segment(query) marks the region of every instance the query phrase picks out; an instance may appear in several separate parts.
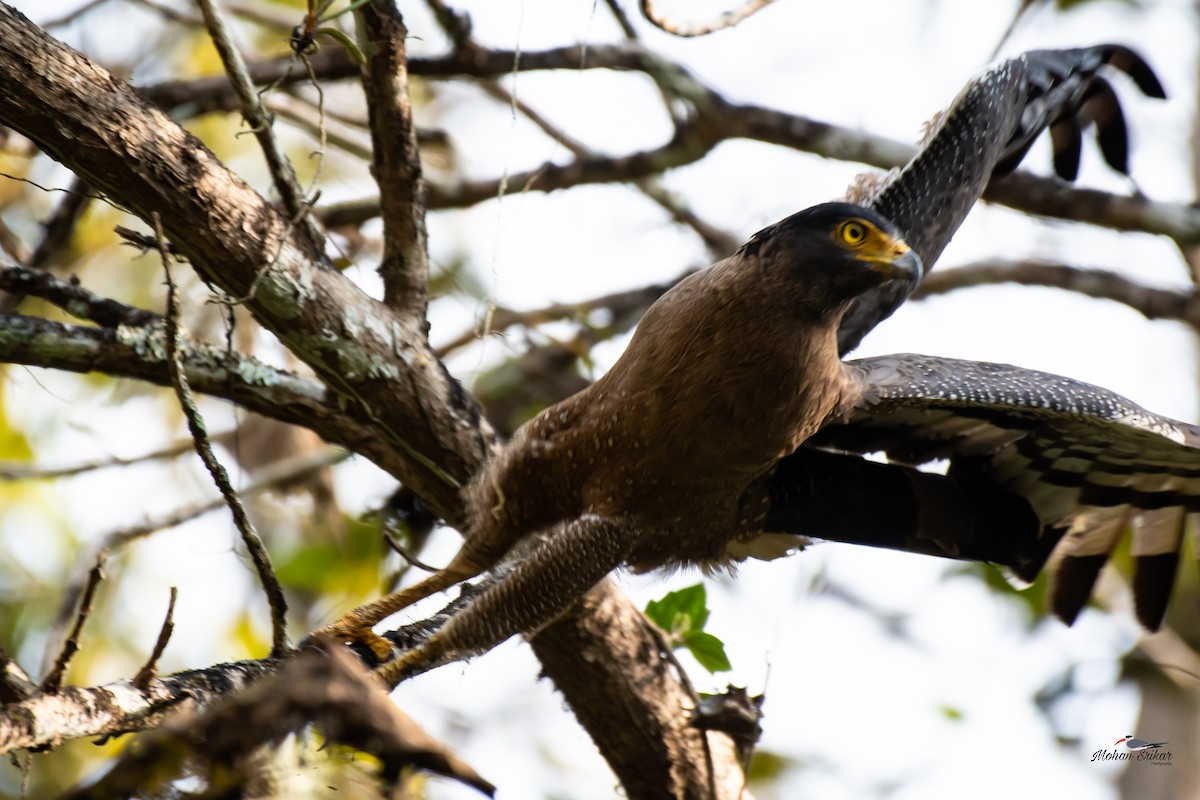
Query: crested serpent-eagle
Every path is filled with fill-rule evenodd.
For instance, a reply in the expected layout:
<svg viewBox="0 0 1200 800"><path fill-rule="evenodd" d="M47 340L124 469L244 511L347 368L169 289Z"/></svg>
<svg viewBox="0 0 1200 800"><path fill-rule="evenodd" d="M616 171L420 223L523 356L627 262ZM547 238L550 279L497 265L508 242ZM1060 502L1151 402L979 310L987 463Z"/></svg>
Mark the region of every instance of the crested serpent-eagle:
<svg viewBox="0 0 1200 800"><path fill-rule="evenodd" d="M1169 596L1187 513L1200 508L1200 429L1156 416L1101 388L1015 367L910 355L842 361L868 331L902 304L936 260L991 178L1013 171L1042 130L1050 129L1058 174L1072 180L1078 165L1082 129L1095 123L1102 155L1115 170L1127 171L1127 136L1121 108L1105 72L1122 71L1148 96L1165 94L1150 67L1127 47L1106 45L1082 49L1030 52L987 69L966 85L909 164L871 189L853 189L848 202L817 205L756 233L736 254L680 282L649 308L622 356L602 379L530 420L469 487L467 539L448 567L419 583L354 611L315 635L366 642L383 659L392 647L369 627L411 603L495 567L494 579L424 643L398 656L379 670L389 682L489 649L514 634L536 632L619 565L640 571L686 564L714 568L748 556L773 557L811 536L998 563L1027 579L1054 563L1053 611L1070 622L1088 597L1098 570L1123 532L1132 528L1138 617L1149 629L1159 625ZM945 475L921 473L915 467L936 458L950 463ZM860 458L878 450L889 456L886 465Z"/></svg>

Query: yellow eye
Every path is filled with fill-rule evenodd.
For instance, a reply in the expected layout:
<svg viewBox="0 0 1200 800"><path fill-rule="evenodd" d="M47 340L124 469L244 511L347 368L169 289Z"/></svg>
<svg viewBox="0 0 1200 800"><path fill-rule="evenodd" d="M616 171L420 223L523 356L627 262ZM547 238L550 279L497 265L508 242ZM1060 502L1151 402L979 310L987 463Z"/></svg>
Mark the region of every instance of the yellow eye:
<svg viewBox="0 0 1200 800"><path fill-rule="evenodd" d="M865 241L867 237L867 230L864 224L860 222L851 220L841 224L837 230L837 234L841 241L848 245L856 247L862 245Z"/></svg>

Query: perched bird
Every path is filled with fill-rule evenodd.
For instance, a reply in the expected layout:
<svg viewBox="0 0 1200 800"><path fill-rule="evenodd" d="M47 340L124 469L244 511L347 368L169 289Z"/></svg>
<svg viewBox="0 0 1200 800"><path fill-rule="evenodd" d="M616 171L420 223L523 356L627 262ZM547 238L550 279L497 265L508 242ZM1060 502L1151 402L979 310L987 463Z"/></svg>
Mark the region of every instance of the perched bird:
<svg viewBox="0 0 1200 800"><path fill-rule="evenodd" d="M477 598L470 611L450 621L434 638L458 651L472 651L547 622L623 562L638 570L690 564L715 566L729 561L728 544L759 535L768 509L766 482L772 466L832 419L846 415L863 390L838 357L837 331L850 302L871 288L900 281L911 291L921 278L921 262L888 221L870 209L843 203L827 203L802 211L756 234L733 256L678 283L647 310L622 357L599 381L532 418L468 489L470 529L463 547L444 570L362 611L371 619L491 568L528 534L552 529L546 544L515 565L501 584ZM385 656L387 643L364 635L358 624L321 633L370 640ZM770 391L753 390L767 379Z"/></svg>
<svg viewBox="0 0 1200 800"><path fill-rule="evenodd" d="M1145 508L1149 517L1172 515L1193 501L1175 478L1200 477L1200 431L1147 413L1121 398L1085 384L1010 367L917 356L896 356L845 363L840 357L911 294L993 176L1014 169L1041 131L1051 128L1059 174L1073 178L1083 127L1095 121L1103 154L1113 168L1126 171L1126 132L1116 94L1099 72L1107 65L1123 71L1149 96L1164 96L1151 68L1127 47L1106 45L1076 50L1035 51L1004 62L974 78L936 124L913 162L878 186L852 191L851 202L815 205L755 234L736 254L680 282L649 309L617 364L595 384L535 416L475 480L466 494L469 522L463 547L446 568L412 587L351 612L316 636L364 641L383 659L392 648L369 627L413 602L494 567L516 548L499 577L425 642L380 668L385 681L402 678L444 661L483 652L516 633L535 633L619 565L641 570L690 565L713 569L747 556L773 557L811 535L959 557L984 557L1028 571L1045 563L1055 537L1067 536L1073 556L1107 555L1123 520ZM951 459L951 474L927 476L903 464L944 457ZM1155 523L1142 549L1157 554L1171 543ZM992 517L1016 526L1025 539L1008 543L1003 528L987 529ZM898 464L867 463L856 455L877 450L896 456ZM964 531L952 524L956 513L976 524ZM879 501L896 498L896 513Z"/></svg>

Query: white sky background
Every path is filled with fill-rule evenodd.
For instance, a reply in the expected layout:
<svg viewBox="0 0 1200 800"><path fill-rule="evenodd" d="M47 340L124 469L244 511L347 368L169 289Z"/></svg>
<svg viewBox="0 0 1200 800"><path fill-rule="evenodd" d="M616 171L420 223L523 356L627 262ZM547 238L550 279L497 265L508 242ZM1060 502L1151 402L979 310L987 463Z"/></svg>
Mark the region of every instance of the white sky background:
<svg viewBox="0 0 1200 800"><path fill-rule="evenodd" d="M691 676L702 691L732 683L768 693L762 747L795 758L800 766L780 785L777 797L1013 797L1037 787L1041 796L1112 797L1112 768L1090 764L1088 756L1133 729L1137 695L1116 683L1116 659L1138 635L1131 618L1086 612L1072 630L1050 620L1027 636L1018 609L971 580L947 576L950 565L928 558L824 544L790 560L744 566L738 579L710 582L711 631L725 641L735 669L714 679L692 664ZM681 62L728 97L909 141L985 62L1015 10L1016 2L782 0L734 29L700 39L679 40L640 25L646 46ZM917 352L1020 364L1105 385L1156 411L1191 421L1197 417L1194 339L1179 324L1149 322L1125 307L1050 290L993 286L906 306L868 338L857 355ZM632 189L618 186L518 195L429 219L430 245L435 261L466 255L501 305L528 309L662 280L708 260L698 238ZM614 796L612 776L522 644L512 642L466 666L449 666L402 686L395 700L501 788L499 798ZM1172 98L1166 103L1145 100L1121 76L1114 79L1132 131L1132 172L1141 190L1156 200L1191 200L1185 143L1195 99L1197 18L1190 2L1164 0L1141 11L1121 2L1092 2L1074 13L1036 13L1020 26L1002 52L1118 41L1135 47L1152 63ZM144 582L119 588L127 608L144 613L145 641L152 641L163 611L144 600L181 586L176 635L163 668L201 666L226 653L203 633L222 629L224 616L259 602L245 571L231 554L229 522L212 517L138 546ZM861 167L748 142L733 142L665 179L706 219L742 237L801 208L840 196ZM1186 287L1185 268L1174 247L1164 239L1036 220L1003 209L977 208L938 264L938 270L989 256L1034 256L1116 271L1155 286ZM521 74L514 83L519 96L582 141L612 155L660 145L670 130L650 84L643 76L592 71L576 74ZM457 87L422 111L454 135L459 168L469 178L516 172L569 155L507 109ZM472 13L477 39L496 47L532 49L620 40L606 9L586 0L454 2ZM82 531L105 531L210 492L203 480L176 470L163 477L150 469L85 479L78 487L124 499L66 515ZM169 436L158 409L139 407L90 418L84 447L133 455ZM1060 713L1058 732L1081 738L1080 749L1061 749L1031 696L1067 664L1083 665L1076 675L1083 698ZM57 33L102 60L118 56L130 45L118 13ZM352 507L377 504L392 482L359 462L338 471ZM445 341L469 325L480 310L454 300L433 304L433 340ZM414 53L440 53L444 42L420 3L404 2ZM638 605L698 579L687 573L667 579L620 577ZM1130 184L1107 169L1089 140L1079 184L1125 192ZM900 636L891 635L876 617L822 594L825 583L846 588L899 620ZM506 343L493 339L450 364L463 381L504 354ZM46 462L73 462L82 457L79 431L39 441ZM9 370L9 395L63 413L30 379ZM662 8L701 21L735 3L675 2ZM347 181L326 185L324 201L362 196L364 184ZM37 22L63 13L58 4L17 2ZM1024 166L1048 173L1049 146L1041 141ZM446 562L458 539L446 533L426 560ZM471 791L439 782L430 791L437 798L476 797ZM620 354L621 341L596 351L604 366ZM230 586L222 608L213 606L213 582ZM162 77L163 65L150 64L137 80ZM355 277L370 285L374 265L364 264Z"/></svg>

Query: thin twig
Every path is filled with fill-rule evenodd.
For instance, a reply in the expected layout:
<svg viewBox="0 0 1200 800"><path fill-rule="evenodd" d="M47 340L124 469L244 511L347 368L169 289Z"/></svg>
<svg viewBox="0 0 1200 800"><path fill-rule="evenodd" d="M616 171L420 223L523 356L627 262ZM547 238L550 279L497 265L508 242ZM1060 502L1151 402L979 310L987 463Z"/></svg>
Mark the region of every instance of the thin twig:
<svg viewBox="0 0 1200 800"><path fill-rule="evenodd" d="M88 185L83 178L75 176L63 199L59 203L52 214L42 225L43 235L35 249L24 258L14 255L17 261L31 270L39 271L48 266L60 256L67 247L83 214L89 207L93 198ZM0 301L0 313L8 313L17 309L26 297L26 293L10 290Z"/></svg>
<svg viewBox="0 0 1200 800"><path fill-rule="evenodd" d="M75 317L113 328L122 325L137 327L162 323L162 317L154 312L133 307L94 293L73 282L61 280L47 272L0 261L0 289L15 295L32 295L45 300Z"/></svg>
<svg viewBox="0 0 1200 800"><path fill-rule="evenodd" d="M242 114L263 150L273 182L289 218L298 222L312 248L317 252L321 252L324 237L308 213L310 205L299 184L294 170L274 135L269 114L265 110L255 89L242 56L234 45L221 13L214 0L198 0L207 28L240 101Z"/></svg>
<svg viewBox="0 0 1200 800"><path fill-rule="evenodd" d="M173 617L178 593L177 587L171 586L168 608L156 642L146 662L132 680L135 687L144 692L149 690L150 682L157 676L157 664L166 648L174 629Z"/></svg>
<svg viewBox="0 0 1200 800"><path fill-rule="evenodd" d="M108 0L91 0L60 17L41 23L41 27L45 30L50 31L56 28L71 24L100 6L110 1Z"/></svg>
<svg viewBox="0 0 1200 800"><path fill-rule="evenodd" d="M205 424L192 395L180 353L179 307L175 284L171 275L170 257L163 248L161 255L167 286L167 360L172 382L188 423L197 451L229 507L236 527L248 551L266 595L272 617L272 657L281 657L291 650L286 631L287 602L265 548L246 512L240 497L233 488L226 471L212 451ZM153 216L155 232L161 242L165 240L159 215L155 212Z"/></svg>
<svg viewBox="0 0 1200 800"><path fill-rule="evenodd" d="M71 631L65 640L53 665L41 683L40 690L47 694L56 694L62 686L63 678L71 660L79 649L79 641L83 627L92 610L96 589L104 576L102 560L98 560L89 571L87 581Z"/></svg>
<svg viewBox="0 0 1200 800"><path fill-rule="evenodd" d="M632 41L638 41L638 36L636 30L628 16L621 7L618 0L604 0L606 4L626 38Z"/></svg>
<svg viewBox="0 0 1200 800"><path fill-rule="evenodd" d="M37 695L39 690L37 685L19 664L8 655L4 650L0 648L0 706L10 703L23 701Z"/></svg>
<svg viewBox="0 0 1200 800"><path fill-rule="evenodd" d="M80 563L84 565L103 564L111 553L131 543L160 531L176 527L201 516L226 506L224 497L217 498L176 509L168 514L143 523L109 532ZM351 453L343 450L334 450L317 454L288 459L262 470L258 479L241 490L242 496L248 497L301 480L348 458ZM77 599L82 594L87 573L82 567L75 572L78 577L69 582L64 592L64 600L51 628L52 632L64 628Z"/></svg>
<svg viewBox="0 0 1200 800"><path fill-rule="evenodd" d="M1037 0L1021 0L1020 4L1012 16L1006 28L1000 37L990 57L993 60L998 59L1001 51L1010 39L1020 23Z"/></svg>
<svg viewBox="0 0 1200 800"><path fill-rule="evenodd" d="M122 241L122 245L136 248L144 254L152 250L157 251L164 246L169 254L177 258L182 258L183 255L174 244L169 241L160 245L152 235L141 232L125 226L117 225L113 230Z"/></svg>
<svg viewBox="0 0 1200 800"><path fill-rule="evenodd" d="M775 0L749 0L739 8L723 13L709 23L698 24L675 21L658 11L653 0L640 0L640 8L646 19L660 29L673 35L686 38L703 36L735 26L745 19L773 3Z"/></svg>
<svg viewBox="0 0 1200 800"><path fill-rule="evenodd" d="M75 175L68 187L67 192L50 217L42 223L42 238L26 263L28 267L35 269L46 267L60 255L67 247L78 223L95 198L94 193L85 179Z"/></svg>
<svg viewBox="0 0 1200 800"><path fill-rule="evenodd" d="M692 228L703 240L712 257L716 259L723 258L734 252L741 243L737 237L703 220L689 208L683 197L665 188L659 178L655 176L634 180L634 185L646 196L670 214L675 221ZM539 112L520 99L494 79L484 79L479 82L484 91L495 99L517 110L549 137L579 159L605 158L553 124Z"/></svg>
<svg viewBox="0 0 1200 800"><path fill-rule="evenodd" d="M192 450L194 446L193 442L189 439L131 458L114 456L86 461L62 467L40 467L33 465L0 462L0 481L57 479L113 467L121 467L146 463L152 461L174 458Z"/></svg>
<svg viewBox="0 0 1200 800"><path fill-rule="evenodd" d="M631 290L613 293L574 303L557 303L529 311L516 311L502 307L496 308L491 324L491 332L500 332L514 325L532 327L564 319L578 319L598 310L608 310L614 317L611 327L619 330L626 318L634 322L645 309L680 280L690 274L690 269L674 280ZM480 334L473 328L464 332L435 350L439 358L444 358L452 352L477 340Z"/></svg>
<svg viewBox="0 0 1200 800"><path fill-rule="evenodd" d="M489 48L428 58L412 58L408 63L410 75L438 80L501 77L517 72L553 70L605 69L643 73L663 86L666 72L677 78L679 92L691 102L698 98L708 106L700 110L705 129L711 133L712 142L684 137L665 146L606 159L594 158L563 165L546 165L508 179L523 185L537 174L537 188L546 191L596 183L630 181L697 161L719 142L741 138L775 144L839 161L852 161L883 169L904 166L916 152L916 147L866 132L784 112L733 103L688 77L682 66L625 43L616 45L588 45L586 63L581 45L522 52L517 60L515 51ZM984 198L1025 212L1107 227L1166 235L1185 245L1200 242L1200 210L1186 204L1068 187L1056 179L1019 172L993 182ZM166 108L190 115L237 107L228 79L219 76L161 83L140 89L143 95ZM479 179L448 185L429 184L429 210L466 207L496 198L501 179ZM380 215L378 198L340 203L315 212L330 227L359 225ZM328 81L357 76L359 67L338 48L326 48L311 59L318 78ZM256 62L249 67L256 81L264 84L282 80L293 59L279 58ZM296 74L280 85L296 83L307 78Z"/></svg>
<svg viewBox="0 0 1200 800"><path fill-rule="evenodd" d="M308 107L301 107L293 96L269 95L264 102L270 112L294 125L320 141L324 138L330 144L352 155L365 160L370 158L371 148L369 137L351 132L322 130L326 120L323 115L312 113Z"/></svg>
<svg viewBox="0 0 1200 800"><path fill-rule="evenodd" d="M316 111L317 115L316 126L317 150L310 154L310 158L315 156L317 161L308 190L311 199L308 206L314 205L319 195L319 187L327 149L328 138L326 124L325 105L325 94L317 77L310 59L305 53L301 57L311 84L317 95Z"/></svg>
<svg viewBox="0 0 1200 800"><path fill-rule="evenodd" d="M128 0L128 2L141 6L158 14L168 21L194 27L202 27L204 23L203 19L180 11L162 3L154 2L154 0Z"/></svg>
<svg viewBox="0 0 1200 800"><path fill-rule="evenodd" d="M64 193L68 194L78 191L72 188L47 186L28 178L4 172L0 172L0 177L26 184L46 193ZM100 200L108 204L118 211L125 212L126 210L118 206L112 201L103 195L97 194L89 194L84 191L87 197L94 200ZM74 181L72 186L76 185Z"/></svg>
<svg viewBox="0 0 1200 800"><path fill-rule="evenodd" d="M383 537L386 544L410 565L428 573L437 573L439 569L422 561L410 550L404 546L392 536L390 532L384 531Z"/></svg>
<svg viewBox="0 0 1200 800"><path fill-rule="evenodd" d="M742 242L737 236L708 222L695 213L682 195L665 187L657 176L635 180L635 184L642 193L657 204L670 215L674 221L692 228L702 239L712 259L720 259L730 256L741 246Z"/></svg>

